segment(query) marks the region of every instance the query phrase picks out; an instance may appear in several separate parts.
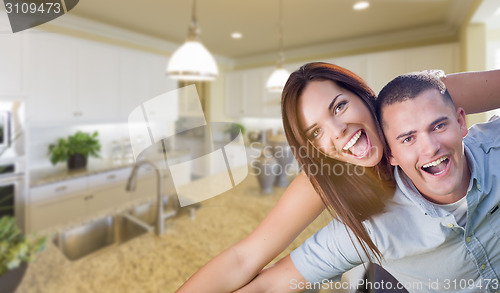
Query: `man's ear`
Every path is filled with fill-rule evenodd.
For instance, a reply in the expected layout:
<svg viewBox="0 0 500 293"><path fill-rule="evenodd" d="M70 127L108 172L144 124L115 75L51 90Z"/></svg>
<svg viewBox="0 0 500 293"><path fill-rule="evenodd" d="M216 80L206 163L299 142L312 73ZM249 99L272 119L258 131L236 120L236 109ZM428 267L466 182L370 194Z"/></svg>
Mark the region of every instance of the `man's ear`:
<svg viewBox="0 0 500 293"><path fill-rule="evenodd" d="M465 112L463 108L460 107L456 109L457 121L459 123L462 136L463 137L465 137L467 135L468 131L467 125L466 123Z"/></svg>
<svg viewBox="0 0 500 293"><path fill-rule="evenodd" d="M392 155L393 154L389 154L388 157L389 157L389 161L392 166L397 166L399 165L396 160Z"/></svg>

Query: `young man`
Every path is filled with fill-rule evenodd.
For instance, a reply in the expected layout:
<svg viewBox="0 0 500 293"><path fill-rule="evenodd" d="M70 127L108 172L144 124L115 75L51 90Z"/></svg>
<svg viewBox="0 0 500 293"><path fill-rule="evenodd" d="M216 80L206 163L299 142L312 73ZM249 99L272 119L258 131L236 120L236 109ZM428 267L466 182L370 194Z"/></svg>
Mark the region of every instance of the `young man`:
<svg viewBox="0 0 500 293"><path fill-rule="evenodd" d="M382 266L394 276L410 292L500 292L500 286L500 119L487 123L473 126L468 132L463 109L455 109L449 95L440 80L424 74L402 75L390 82L380 93L378 112L388 144L391 150L390 161L395 167L395 177L398 187L393 199L387 203L386 211L364 223L373 240L384 256ZM257 292L277 292L300 291L311 287L315 283L314 288L329 288L324 279L338 279L344 272L357 265L368 260L360 248L351 244L351 235L336 219L308 240L291 254L257 277L254 285L243 288L240 292L250 292L258 286ZM371 284L384 292L392 288L382 288L386 283Z"/></svg>

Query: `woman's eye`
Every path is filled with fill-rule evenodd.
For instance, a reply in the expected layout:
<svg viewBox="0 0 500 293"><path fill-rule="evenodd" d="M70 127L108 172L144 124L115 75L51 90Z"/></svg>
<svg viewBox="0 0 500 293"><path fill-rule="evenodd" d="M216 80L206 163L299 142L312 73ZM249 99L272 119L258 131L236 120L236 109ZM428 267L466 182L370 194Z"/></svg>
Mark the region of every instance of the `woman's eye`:
<svg viewBox="0 0 500 293"><path fill-rule="evenodd" d="M318 137L320 133L320 129L318 128L314 130L313 129L312 136L313 139Z"/></svg>
<svg viewBox="0 0 500 293"><path fill-rule="evenodd" d="M346 106L347 102L343 101L344 102L340 102L335 106L334 111L336 113L340 112L340 111L344 110L345 106Z"/></svg>
<svg viewBox="0 0 500 293"><path fill-rule="evenodd" d="M401 142L404 143L408 143L412 141L414 139L412 137L408 137L406 138Z"/></svg>

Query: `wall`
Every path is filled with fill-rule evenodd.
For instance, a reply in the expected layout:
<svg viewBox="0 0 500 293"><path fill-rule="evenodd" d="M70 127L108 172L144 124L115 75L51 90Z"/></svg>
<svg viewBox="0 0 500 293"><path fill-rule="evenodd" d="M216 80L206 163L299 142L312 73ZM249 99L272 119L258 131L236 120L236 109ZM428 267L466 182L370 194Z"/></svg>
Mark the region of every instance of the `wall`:
<svg viewBox="0 0 500 293"><path fill-rule="evenodd" d="M49 159L48 150L48 145L54 143L60 138L66 137L73 134L78 130L91 133L97 130L99 134L98 138L102 146L101 151L101 158L110 161L111 147L113 141L124 142L128 143L129 139L128 128L127 124L110 124L88 124L68 126L59 126L36 128L30 128L29 132L30 142L28 146L28 163L31 169L43 168L52 166ZM93 158L89 158L89 164L99 159ZM62 165L65 163L57 163Z"/></svg>

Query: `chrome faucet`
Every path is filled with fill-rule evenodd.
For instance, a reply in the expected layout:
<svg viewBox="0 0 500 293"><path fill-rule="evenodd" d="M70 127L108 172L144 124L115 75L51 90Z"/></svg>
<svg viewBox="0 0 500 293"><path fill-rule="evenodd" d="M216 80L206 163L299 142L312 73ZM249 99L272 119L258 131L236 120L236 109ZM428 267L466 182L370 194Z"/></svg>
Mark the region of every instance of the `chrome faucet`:
<svg viewBox="0 0 500 293"><path fill-rule="evenodd" d="M155 231L156 235L163 235L165 228L165 219L176 215L177 209L165 215L164 213L163 196L163 178L162 173L159 167L154 162L147 160L141 160L136 163L133 168L131 174L128 179L126 187L126 191L134 191L136 184L138 170L141 166L146 165L151 165L154 169L156 173L157 181L157 210ZM141 220L135 219L139 222Z"/></svg>

